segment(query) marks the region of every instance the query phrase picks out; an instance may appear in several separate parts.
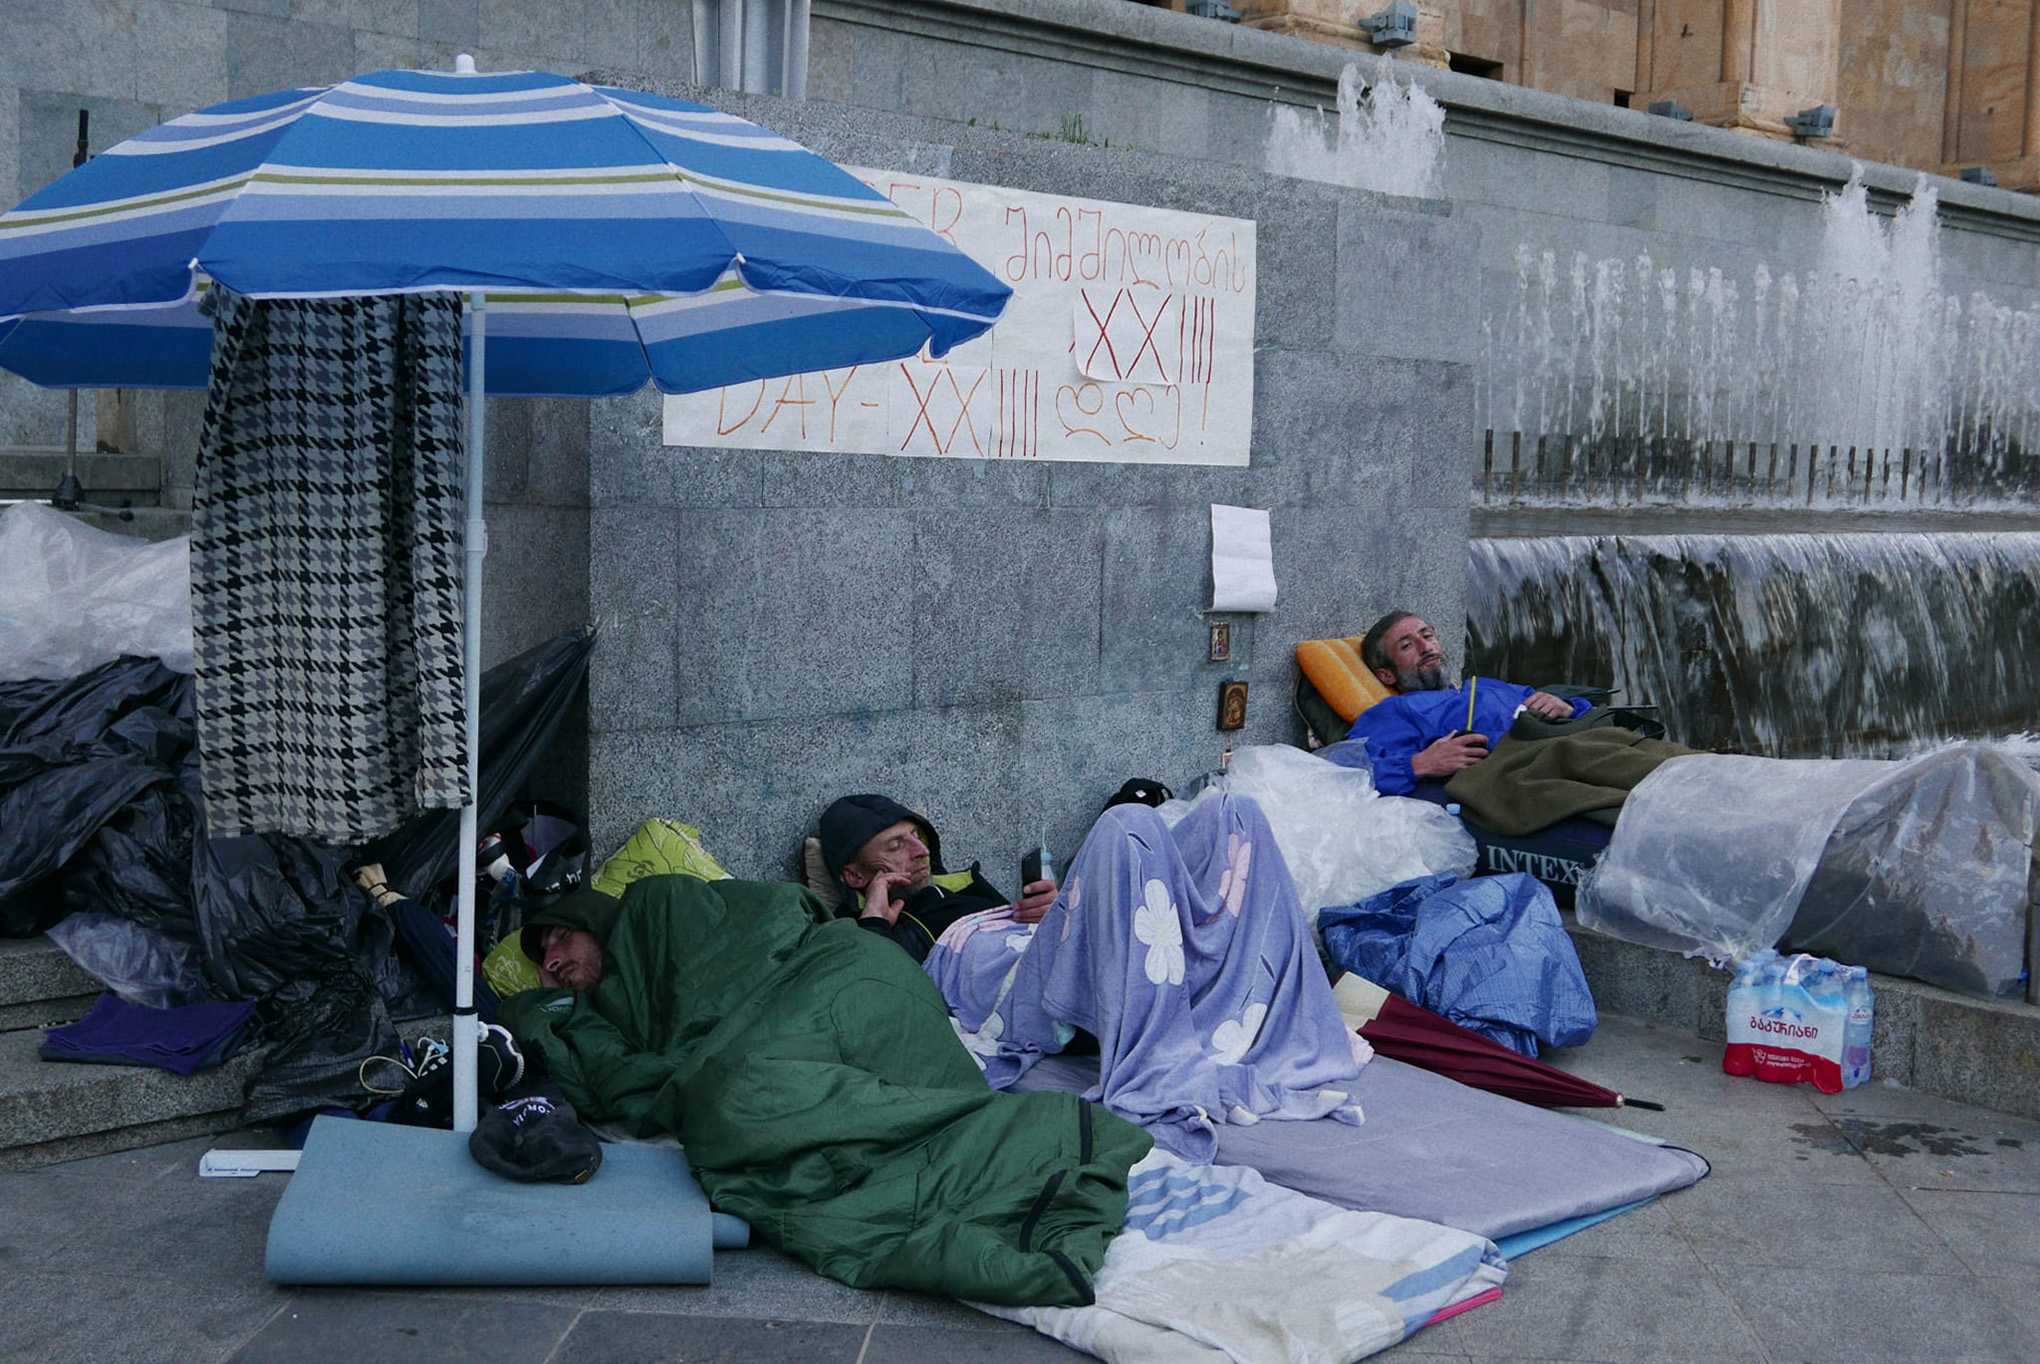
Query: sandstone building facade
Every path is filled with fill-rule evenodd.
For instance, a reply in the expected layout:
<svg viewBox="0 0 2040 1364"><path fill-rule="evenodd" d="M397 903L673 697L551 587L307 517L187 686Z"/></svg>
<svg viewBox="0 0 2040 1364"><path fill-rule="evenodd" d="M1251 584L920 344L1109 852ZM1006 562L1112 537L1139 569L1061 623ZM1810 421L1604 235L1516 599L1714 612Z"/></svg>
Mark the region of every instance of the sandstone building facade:
<svg viewBox="0 0 2040 1364"><path fill-rule="evenodd" d="M2040 21L2035 0L1416 0L1415 42L1378 48L1370 22L1391 0L1230 0L1249 26L1452 69L1574 97L1642 109L1673 103L1702 122L1778 139L1794 138L1793 116L1824 105L1836 110L1831 134L1820 143L1865 158L1952 175L1982 169L2004 187L2040 191Z"/></svg>

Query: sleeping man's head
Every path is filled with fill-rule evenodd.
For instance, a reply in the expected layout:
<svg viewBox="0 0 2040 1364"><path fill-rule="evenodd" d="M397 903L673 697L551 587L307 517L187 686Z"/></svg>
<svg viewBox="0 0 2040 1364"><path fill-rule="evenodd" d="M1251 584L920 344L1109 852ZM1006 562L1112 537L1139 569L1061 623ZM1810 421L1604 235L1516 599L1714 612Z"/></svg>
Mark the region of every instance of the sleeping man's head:
<svg viewBox="0 0 2040 1364"><path fill-rule="evenodd" d="M540 954L534 959L543 985L577 992L591 988L601 980L605 960L601 944L589 931L562 924L553 924L540 930Z"/></svg>
<svg viewBox="0 0 2040 1364"><path fill-rule="evenodd" d="M614 897L585 887L533 912L522 930L521 947L537 968L542 985L579 992L591 989L602 980L605 964L604 944L617 916L620 904Z"/></svg>

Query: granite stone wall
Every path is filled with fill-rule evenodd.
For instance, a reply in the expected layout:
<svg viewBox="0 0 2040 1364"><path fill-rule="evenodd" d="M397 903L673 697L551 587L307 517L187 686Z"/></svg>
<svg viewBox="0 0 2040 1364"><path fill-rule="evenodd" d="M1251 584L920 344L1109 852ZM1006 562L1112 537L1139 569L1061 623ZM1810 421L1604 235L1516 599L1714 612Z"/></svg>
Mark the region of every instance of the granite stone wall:
<svg viewBox="0 0 2040 1364"><path fill-rule="evenodd" d="M819 104L725 97L721 102L843 162L884 162L950 178L1255 219L1260 260L1252 466L1243 469L895 458L661 447L659 398L649 393L592 406L589 588L602 639L590 685L590 800L597 843L610 846L649 813L693 821L737 874L779 875L828 799L879 789L931 812L953 854L984 860L995 883L1010 884L1022 847L1040 834L1067 857L1111 790L1135 775L1179 784L1219 764L1226 740L1215 728L1218 682L1244 676L1252 687L1245 743L1292 739L1293 646L1301 639L1356 631L1396 600L1458 622L1468 510L1451 451L1470 438L1471 356L1452 316L1469 304L1477 242L1446 206L1279 180L1254 171ZM1233 662L1207 663L1210 502L1271 508L1280 602L1271 614L1233 617ZM1421 259L1438 269L1371 280L1361 261Z"/></svg>

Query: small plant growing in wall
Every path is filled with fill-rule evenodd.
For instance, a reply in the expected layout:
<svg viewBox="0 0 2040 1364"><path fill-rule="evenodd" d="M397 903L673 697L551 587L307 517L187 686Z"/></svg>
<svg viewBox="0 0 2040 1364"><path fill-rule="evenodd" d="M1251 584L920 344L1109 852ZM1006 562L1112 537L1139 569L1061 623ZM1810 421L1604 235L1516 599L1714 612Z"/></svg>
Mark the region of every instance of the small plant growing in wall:
<svg viewBox="0 0 2040 1364"><path fill-rule="evenodd" d="M1060 117L1058 131L1031 133L1027 136L1040 140L1059 140L1073 145L1110 147L1109 139L1095 139L1090 135L1081 113L1068 113Z"/></svg>

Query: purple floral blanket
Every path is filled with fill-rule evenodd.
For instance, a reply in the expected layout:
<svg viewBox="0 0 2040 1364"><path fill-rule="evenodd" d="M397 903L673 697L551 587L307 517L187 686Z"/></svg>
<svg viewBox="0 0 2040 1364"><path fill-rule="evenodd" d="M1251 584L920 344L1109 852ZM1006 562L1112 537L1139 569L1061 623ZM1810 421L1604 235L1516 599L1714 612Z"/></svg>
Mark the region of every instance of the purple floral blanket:
<svg viewBox="0 0 2040 1364"><path fill-rule="evenodd" d="M1363 1117L1349 1090L1371 1050L1343 1024L1312 946L1288 871L1260 809L1250 799L1214 793L1197 802L1173 829L1146 805L1114 806L1101 817L1072 861L1057 901L1038 925L1019 925L1005 907L966 917L944 933L924 965L949 1004L953 1022L994 1088L1007 1088L1043 1056L1061 1051L1080 1028L1099 1041L1101 1081L1084 1096L1147 1128L1161 1145L1190 1160L1208 1161L1216 1151L1216 1124L1327 1117L1357 1125Z"/></svg>

